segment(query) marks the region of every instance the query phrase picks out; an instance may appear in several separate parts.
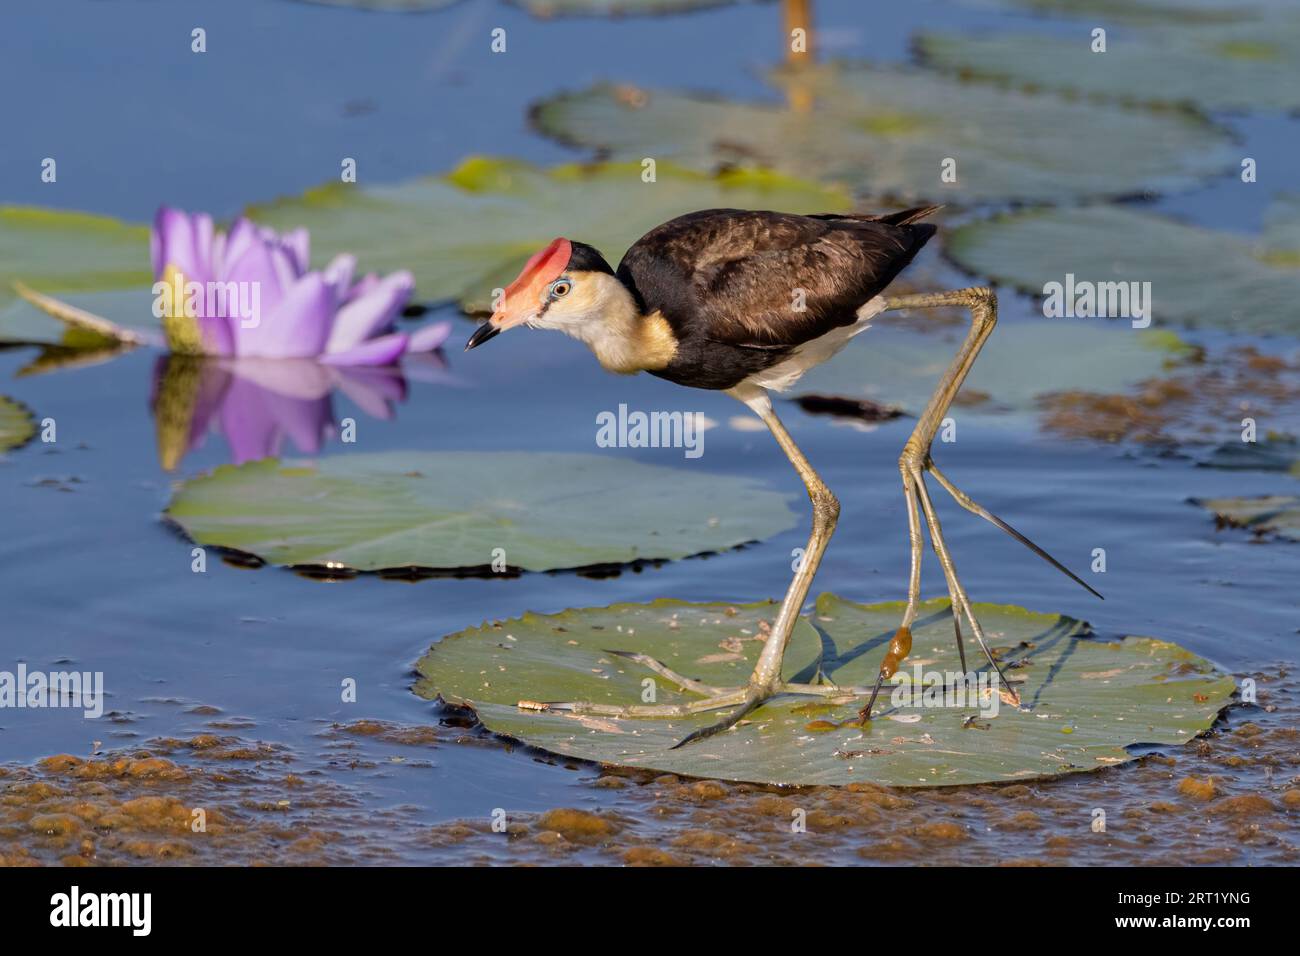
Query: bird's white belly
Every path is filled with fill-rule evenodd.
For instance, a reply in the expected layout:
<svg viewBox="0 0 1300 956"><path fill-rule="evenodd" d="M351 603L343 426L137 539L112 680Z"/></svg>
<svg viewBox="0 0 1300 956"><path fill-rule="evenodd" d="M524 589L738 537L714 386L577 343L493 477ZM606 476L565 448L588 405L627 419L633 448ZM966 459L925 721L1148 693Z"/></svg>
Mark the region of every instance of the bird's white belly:
<svg viewBox="0 0 1300 956"><path fill-rule="evenodd" d="M748 377L744 383L775 391L785 391L794 385L806 371L828 360L846 346L853 337L869 328L871 319L885 309L884 297L876 296L860 307L857 312L857 321L850 325L842 326L799 346L785 359L765 370Z"/></svg>

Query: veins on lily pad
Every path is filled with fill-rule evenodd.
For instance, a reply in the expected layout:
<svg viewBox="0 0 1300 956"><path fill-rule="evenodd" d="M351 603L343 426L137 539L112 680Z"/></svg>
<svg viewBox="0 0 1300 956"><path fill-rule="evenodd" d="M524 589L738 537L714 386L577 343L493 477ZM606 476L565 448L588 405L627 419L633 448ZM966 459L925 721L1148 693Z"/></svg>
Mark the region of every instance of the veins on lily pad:
<svg viewBox="0 0 1300 956"><path fill-rule="evenodd" d="M1003 665L1018 685L1023 708L1006 698L954 701L910 693L915 683L928 684L930 673L960 672L946 599L925 601L916 625L912 659L882 696L882 707L866 725L855 719L861 703L849 691L874 682L880 651L896 630L901 601L863 606L825 593L794 629L782 675L789 682L821 686L815 695L782 695L725 732L674 750L684 733L714 722L716 714L673 718L623 718L539 710L528 702L585 699L617 706L645 701L651 687L659 703L690 702L706 691L744 683L762 646L763 625L775 614L775 604L699 604L670 600L574 610L494 622L444 637L419 663L418 695L472 708L487 729L561 755L612 765L718 779L793 785L872 783L909 787L1026 780L1090 770L1134 759L1131 744L1183 744L1210 727L1234 695L1234 679L1174 643L1143 637L1099 641L1078 620L1009 606L975 605ZM622 653L631 644L642 654Z"/></svg>
<svg viewBox="0 0 1300 956"><path fill-rule="evenodd" d="M238 467L224 466L181 485L166 512L197 543L246 553L275 564L369 571L474 569L548 571L677 559L730 548L790 529L796 520L785 495L769 490L756 480L645 464L605 456L555 453L439 451L354 454L321 458L314 462L253 461Z"/></svg>

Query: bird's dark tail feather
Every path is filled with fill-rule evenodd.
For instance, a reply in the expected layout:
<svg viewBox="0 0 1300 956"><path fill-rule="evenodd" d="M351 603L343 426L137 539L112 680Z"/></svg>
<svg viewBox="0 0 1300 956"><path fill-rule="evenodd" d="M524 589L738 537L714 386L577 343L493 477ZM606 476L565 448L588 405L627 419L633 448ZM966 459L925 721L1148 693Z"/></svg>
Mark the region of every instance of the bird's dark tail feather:
<svg viewBox="0 0 1300 956"><path fill-rule="evenodd" d="M893 225L905 225L914 223L927 218L938 210L944 208L943 204L938 204L911 208L893 213L864 216L860 217L870 220L882 222Z"/></svg>
<svg viewBox="0 0 1300 956"><path fill-rule="evenodd" d="M864 222L877 222L897 226L910 225L923 220L944 207L943 203L911 208L895 212L879 214L873 213L834 213L810 215L809 218L832 221L837 220L854 220Z"/></svg>

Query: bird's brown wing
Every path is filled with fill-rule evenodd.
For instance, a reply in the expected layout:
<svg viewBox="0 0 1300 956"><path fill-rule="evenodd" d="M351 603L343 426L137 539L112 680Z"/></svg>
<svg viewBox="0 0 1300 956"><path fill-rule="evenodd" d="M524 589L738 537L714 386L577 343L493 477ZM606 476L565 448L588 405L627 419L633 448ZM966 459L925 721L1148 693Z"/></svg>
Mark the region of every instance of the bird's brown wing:
<svg viewBox="0 0 1300 956"><path fill-rule="evenodd" d="M661 311L677 333L701 336L728 345L764 349L782 349L796 346L856 320L856 310L888 285L935 231L933 225L896 222L904 213L883 219L839 215L807 216L761 211L707 210L677 218L654 229L626 252L618 273L642 298L645 311Z"/></svg>

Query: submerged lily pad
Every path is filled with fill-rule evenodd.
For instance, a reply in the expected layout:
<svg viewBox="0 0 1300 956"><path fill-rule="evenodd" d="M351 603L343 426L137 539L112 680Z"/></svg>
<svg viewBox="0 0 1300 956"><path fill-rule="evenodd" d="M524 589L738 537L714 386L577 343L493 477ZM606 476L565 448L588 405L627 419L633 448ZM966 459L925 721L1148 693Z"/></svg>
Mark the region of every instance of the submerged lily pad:
<svg viewBox="0 0 1300 956"><path fill-rule="evenodd" d="M508 0L514 5L524 8L534 15L543 18L563 16L630 16L675 14L732 5L740 0Z"/></svg>
<svg viewBox="0 0 1300 956"><path fill-rule="evenodd" d="M1104 55L1092 52L1089 33L1082 29L1072 36L1033 34L923 34L916 39L916 48L927 65L980 78L990 78L1042 89L1095 95L1126 102L1194 105L1210 109L1286 110L1300 108L1300 85L1294 81L1300 70L1300 19L1269 19L1236 24L1162 29L1112 39Z"/></svg>
<svg viewBox="0 0 1300 956"><path fill-rule="evenodd" d="M1157 374L1182 355L1179 340L1155 331L1094 327L1106 320L1041 319L1030 323L1001 323L985 345L956 402L953 414L960 418L970 415L990 415L1014 425L1035 413L1038 398L1047 393L1079 388L1116 392ZM920 413L959 348L964 331L947 339L893 325L869 329L830 361L808 372L795 387L795 394L813 393L867 399L897 407L914 416ZM925 311L911 313L918 326L927 322Z"/></svg>
<svg viewBox="0 0 1300 956"><path fill-rule="evenodd" d="M1231 441L1225 442L1216 447L1202 463L1207 467L1231 470L1249 470L1289 472L1300 478L1300 443L1294 438L1275 437L1255 442Z"/></svg>
<svg viewBox="0 0 1300 956"><path fill-rule="evenodd" d="M461 1L459 0L297 0L315 5L346 7L370 11L408 13L440 10Z"/></svg>
<svg viewBox="0 0 1300 956"><path fill-rule="evenodd" d="M1133 110L995 88L913 69L842 64L780 71L772 77L802 109L608 85L553 97L538 104L534 113L539 129L557 139L619 158L657 157L708 170L723 164L763 165L820 181L841 183L863 195L970 203L1007 199L1051 201L1185 188L1205 177L1221 172L1234 162L1225 133L1190 113ZM956 183L940 181L946 159L956 160ZM1070 130L1069 136L1044 136L1044 130Z"/></svg>
<svg viewBox="0 0 1300 956"><path fill-rule="evenodd" d="M1206 499L1192 499L1192 502L1213 512L1219 527L1242 528L1262 537L1271 534L1293 541L1300 541L1300 496L1290 495L1271 495L1267 496Z"/></svg>
<svg viewBox="0 0 1300 956"><path fill-rule="evenodd" d="M146 226L126 223L104 216L24 206L0 206L0 309L17 299L12 286L17 280L42 292L64 292L109 289L151 284L149 265L149 231ZM0 340L8 338L0 326Z"/></svg>
<svg viewBox="0 0 1300 956"><path fill-rule="evenodd" d="M20 447L27 443L37 433L34 417L24 405L4 396L0 396L0 454Z"/></svg>
<svg viewBox="0 0 1300 956"><path fill-rule="evenodd" d="M1294 0L968 0L972 5L1020 8L1057 16L1097 18L1102 17L1123 22L1166 25L1172 23L1227 23L1280 11L1289 13L1294 10Z"/></svg>
<svg viewBox="0 0 1300 956"><path fill-rule="evenodd" d="M182 484L166 512L198 543L252 554L270 563L368 571L404 568L452 569L486 567L499 558L509 568L538 571L678 558L725 549L788 530L797 519L784 496L748 479L593 455L506 452L396 452L325 457L313 462L258 461L224 467Z"/></svg>
<svg viewBox="0 0 1300 956"><path fill-rule="evenodd" d="M1296 334L1300 329L1300 234L1300 201L1293 197L1273 204L1262 243L1243 236L1211 230L1129 208L1107 207L1032 210L973 222L950 232L946 251L964 269L1042 296L1046 282L1064 283L1069 273L1079 282L1149 282L1153 301L1152 315L1154 323L1173 321L1226 328L1242 332Z"/></svg>
<svg viewBox="0 0 1300 956"><path fill-rule="evenodd" d="M1166 370L1125 387L1115 388L1118 379L1103 373L1090 380L1063 368L1059 387L1037 397L1041 428L1070 438L1133 443L1163 452L1177 445L1181 453L1193 456L1200 464L1224 468L1286 470L1295 459L1296 445L1288 436L1300 432L1300 368L1279 355L1266 353L1253 346L1230 347L1191 345L1169 330L1131 332L1138 340L1164 349L1169 356ZM1086 325L1090 320L1073 320L1074 325Z"/></svg>
<svg viewBox="0 0 1300 956"><path fill-rule="evenodd" d="M424 301L458 301L469 311L487 311L494 288L503 288L515 277L526 258L560 235L595 245L614 266L625 249L657 224L689 211L713 207L766 208L794 212L833 212L848 209L849 198L842 192L768 173L736 171L710 176L658 162L655 182L643 182L641 162L543 168L507 159L479 157L468 159L449 175L424 178L397 185L368 187L334 184L248 211L255 220L279 228L305 226L311 231L313 260L324 263L340 252L356 252L362 268L384 272L407 268L415 274L418 297Z"/></svg>
<svg viewBox="0 0 1300 956"><path fill-rule="evenodd" d="M996 691L975 706L896 706L883 691L873 721L865 727L850 721L864 701L830 703L823 698L783 697L771 701L733 730L671 750L688 732L718 721L720 712L673 720L582 717L520 709L516 702L582 700L614 705L641 704L648 670L608 650L635 650L655 658L685 676L719 686L742 685L760 653L759 622L775 616L774 603L733 606L660 600L650 604L574 610L489 624L445 637L420 661L417 694L472 707L488 729L559 754L604 763L696 776L788 785L839 784L868 781L897 786L951 785L1038 778L1092 769L1132 759L1131 744L1181 744L1210 727L1234 690L1232 678L1175 644L1138 636L1119 641L1091 640L1078 620L1006 606L974 606L994 645L1005 646L1005 660L1027 710L998 701L996 716L991 713ZM801 619L788 646L785 678L810 683L818 672L839 687L870 686L903 608L899 602L863 606L823 593L813 615ZM927 673L960 670L946 599L925 602L904 672L919 663ZM657 702L676 703L697 699L658 677Z"/></svg>

